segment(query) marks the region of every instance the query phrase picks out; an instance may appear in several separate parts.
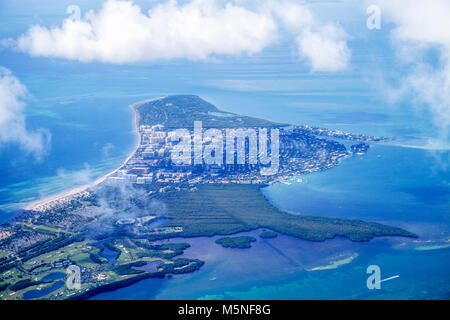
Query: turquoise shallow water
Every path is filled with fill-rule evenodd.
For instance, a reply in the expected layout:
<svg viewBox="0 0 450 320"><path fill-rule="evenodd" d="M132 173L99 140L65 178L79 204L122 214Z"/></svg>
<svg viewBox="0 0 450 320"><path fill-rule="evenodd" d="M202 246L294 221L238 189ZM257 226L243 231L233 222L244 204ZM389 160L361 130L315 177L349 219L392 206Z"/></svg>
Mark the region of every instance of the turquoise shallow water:
<svg viewBox="0 0 450 320"><path fill-rule="evenodd" d="M11 217L28 202L82 184L101 176L118 166L134 148L136 138L132 130L132 115L128 106L134 102L169 94L197 94L225 110L282 122L314 125L376 135L395 136L397 144L415 145L417 141L435 136L435 129L425 115L415 113L408 103L389 107L372 84L378 73L392 76L392 69L401 72L401 67L393 65L393 51L383 29L375 34L367 34L350 41L352 52L352 68L348 72L330 75L310 73L309 69L292 56L292 44L282 43L258 55L202 62L175 61L124 65L88 64L52 59L35 58L7 49L0 50L0 65L10 69L30 91L26 110L28 129L45 128L52 134L51 147L40 163L14 145L2 145L0 150L0 223ZM206 261L205 266L197 272L168 279L146 280L129 287L100 295L96 298L126 299L273 298L333 298L446 299L449 295L449 248L424 251L414 250L426 246L444 246L449 237L449 153L421 149L387 146L373 146L367 155L346 160L339 166L327 171L304 176L304 183L271 186L263 192L274 205L294 213L364 219L403 227L419 234L419 242L403 239L379 239L366 243L353 243L344 239L336 239L322 243L307 242L284 236L264 241L259 239L250 250L225 249L216 245L213 239L189 239L192 246L184 255ZM17 37L33 23L54 24L64 18L68 1L35 3L23 0L0 4L0 38ZM380 265L384 277L400 274L400 278L384 283L381 291L370 291L365 287L366 267L371 264ZM335 269L310 272L304 270L347 258L358 253L352 262ZM99 1L81 1L82 10L99 5Z"/></svg>
<svg viewBox="0 0 450 320"><path fill-rule="evenodd" d="M92 299L274 299L449 299L449 277L447 265L450 261L450 249L445 249L425 252L408 249L391 247L403 242L393 239L380 239L364 244L355 244L343 239L337 239L321 243L312 243L280 235L277 239L264 240L258 239L251 249L246 250L232 249L224 249L215 244L213 239L196 239L191 241L192 247L187 250L186 256L202 259L207 262L202 269L192 274L176 276L169 279L145 280L126 288L100 294ZM368 290L366 286L366 268L372 264L380 265L382 279L397 275L401 277L382 284L382 290ZM319 271L304 271L315 266L327 265L330 260L339 260L355 253L359 254L352 262L335 269ZM258 235L254 232L249 235Z"/></svg>
<svg viewBox="0 0 450 320"><path fill-rule="evenodd" d="M449 157L449 151L432 154L424 150L384 145L373 145L366 155L345 159L341 165L330 170L303 176L303 182L290 185L278 184L263 191L273 204L285 210L296 213L368 220L395 225L406 228L416 233L423 239L436 239L450 237L449 225L450 219L450 190L449 186L450 176L446 168L441 165L441 161Z"/></svg>
<svg viewBox="0 0 450 320"><path fill-rule="evenodd" d="M263 191L273 204L291 212L318 215L353 218L381 222L406 228L418 234L419 240L399 238L379 238L367 243L353 243L345 239L336 239L318 243L304 241L281 235L274 239L263 240L257 237L260 231L250 232L259 239L249 250L223 249L214 243L214 238L188 239L192 246L184 255L206 261L205 267L195 273L158 281L147 280L129 287L98 295L95 299L120 299L125 296L140 299L448 299L450 295L450 281L449 202L447 181L442 179L443 175L433 164L436 158L430 157L422 150L385 146L376 146L365 156L345 160L340 167L302 177L305 182L288 185L280 184L267 188ZM397 275L401 277L383 283L381 290L368 290L366 286L366 268L371 265L380 265L382 279ZM334 261L341 261L354 256L351 262L334 269L311 271L306 270L328 265Z"/></svg>

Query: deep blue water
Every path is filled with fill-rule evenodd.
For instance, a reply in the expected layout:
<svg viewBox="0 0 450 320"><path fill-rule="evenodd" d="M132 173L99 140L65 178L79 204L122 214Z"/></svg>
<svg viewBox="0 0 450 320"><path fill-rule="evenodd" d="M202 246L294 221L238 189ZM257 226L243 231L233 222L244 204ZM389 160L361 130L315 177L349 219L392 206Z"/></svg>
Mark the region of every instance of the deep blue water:
<svg viewBox="0 0 450 320"><path fill-rule="evenodd" d="M66 277L66 273L60 272L54 272L47 275L40 280L43 282L51 282L56 280L61 279Z"/></svg>
<svg viewBox="0 0 450 320"><path fill-rule="evenodd" d="M58 281L56 282L50 286L40 290L31 290L27 291L23 294L23 298L26 300L39 298L49 294L50 293L61 288L61 287L65 285L65 281Z"/></svg>
<svg viewBox="0 0 450 320"><path fill-rule="evenodd" d="M118 257L118 252L110 249L103 245L105 241L101 241L94 244L93 245L97 247L101 248L99 255L107 259L108 259L108 264L111 265L115 265Z"/></svg>
<svg viewBox="0 0 450 320"><path fill-rule="evenodd" d="M303 176L303 182L290 185L279 184L272 186L264 191L266 195L274 205L285 210L297 213L345 218L351 218L374 221L395 225L406 228L416 233L423 239L436 239L450 237L449 225L450 221L450 189L449 184L450 176L446 168L441 166L440 161L449 157L449 151L441 152L432 156L425 150L382 145L373 145L366 155L345 159L341 165L330 170Z"/></svg>
<svg viewBox="0 0 450 320"><path fill-rule="evenodd" d="M134 148L136 142L129 105L142 100L169 94L197 94L224 110L294 124L308 124L368 134L396 137L395 144L415 146L435 135L435 130L426 114L417 114L408 103L389 106L373 85L379 73L392 78L394 72L402 72L401 67L393 65L393 51L383 31L351 40L352 69L347 72L333 75L311 74L307 67L293 57L291 44L282 43L255 56L204 62L176 61L125 65L89 64L52 59L35 58L9 50L0 50L0 65L10 69L30 91L26 110L28 129L45 128L52 134L51 147L40 163L14 145L3 145L0 149L0 222L5 221L30 201L86 183L85 179L78 179L77 171L88 172L88 180L93 180L116 168ZM206 261L205 267L193 274L176 276L170 279L150 279L116 291L102 294L96 298L124 299L273 298L392 298L397 299L448 298L450 278L450 249L445 247L449 237L449 152L397 146L373 145L367 155L344 160L340 166L326 171L303 176L304 182L290 185L276 185L264 190L265 194L274 205L295 213L351 218L382 222L406 228L420 235L418 242L405 239L377 239L368 243L352 243L344 239L336 239L322 243L313 243L282 236L264 241L260 239L248 250L226 249L216 245L213 239L190 239L191 246L184 255ZM40 2L39 8L31 1L0 2L0 38L15 37L26 30L31 23L50 24L60 21L69 2ZM381 291L370 291L365 287L366 269L369 264L378 264L386 277L399 274L400 278L384 283ZM335 269L309 272L304 270L344 258L355 253L359 255L352 262ZM98 5L98 1L79 1L83 10ZM443 248L432 250L417 250L424 246ZM358 20L351 23L366 23Z"/></svg>

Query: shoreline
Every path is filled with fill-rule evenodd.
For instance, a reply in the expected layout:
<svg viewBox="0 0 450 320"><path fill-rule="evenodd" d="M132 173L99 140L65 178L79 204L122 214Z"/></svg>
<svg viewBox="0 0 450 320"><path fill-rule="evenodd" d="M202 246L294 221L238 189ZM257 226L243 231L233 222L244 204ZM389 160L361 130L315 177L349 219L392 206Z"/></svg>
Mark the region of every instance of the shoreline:
<svg viewBox="0 0 450 320"><path fill-rule="evenodd" d="M134 131L138 138L137 145L127 158L114 170L105 174L94 181L81 186L76 187L39 199L27 203L23 210L40 211L42 206L59 201L63 202L72 200L72 198L84 192L88 192L88 190L104 182L111 176L118 172L124 165L126 165L135 154L138 149L141 145L141 137L138 126L139 119L139 115L136 111L136 108L147 103L167 98L167 96L162 96L157 98L149 99L137 102L129 106L133 110L133 114L134 122L133 120ZM303 175L298 173L296 174L277 181L273 181L272 183L281 183L289 185L293 179L297 179ZM338 163L326 169L329 169L340 164L340 160ZM350 155L341 158L344 159L350 157ZM316 172L321 171L324 169L313 171Z"/></svg>
<svg viewBox="0 0 450 320"><path fill-rule="evenodd" d="M336 269L344 265L350 264L355 259L360 255L357 253L353 253L349 256L345 257L335 257L337 258L331 260L328 264L318 266L310 268L306 268L305 270L309 272L319 271Z"/></svg>
<svg viewBox="0 0 450 320"><path fill-rule="evenodd" d="M103 182L125 165L133 156L141 145L141 141L139 132L138 127L138 115L136 111L136 107L143 104L158 100L165 97L159 97L161 98L150 99L135 103L129 106L133 112L133 125L135 134L137 137L137 145L127 158L122 162L122 164L112 171L106 174L90 183L61 192L54 195L51 195L41 199L30 202L23 210L35 210L39 207L55 201L74 196L83 192L98 185Z"/></svg>

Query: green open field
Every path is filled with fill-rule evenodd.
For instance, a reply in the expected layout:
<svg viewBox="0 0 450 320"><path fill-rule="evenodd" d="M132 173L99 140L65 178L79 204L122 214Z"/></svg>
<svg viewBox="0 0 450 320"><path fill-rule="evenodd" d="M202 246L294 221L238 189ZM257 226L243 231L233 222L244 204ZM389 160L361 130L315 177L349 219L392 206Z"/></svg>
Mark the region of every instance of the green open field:
<svg viewBox="0 0 450 320"><path fill-rule="evenodd" d="M52 233L62 233L72 235L75 233L71 232L61 229L43 225L35 225L27 223L18 223L18 225L22 225L25 227L35 230L39 230L46 231Z"/></svg>

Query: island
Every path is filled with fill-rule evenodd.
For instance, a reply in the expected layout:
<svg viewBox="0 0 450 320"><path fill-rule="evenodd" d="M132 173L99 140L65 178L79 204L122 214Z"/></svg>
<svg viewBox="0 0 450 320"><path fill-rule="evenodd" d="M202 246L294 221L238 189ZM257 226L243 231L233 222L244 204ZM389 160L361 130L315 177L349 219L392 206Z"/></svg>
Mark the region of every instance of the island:
<svg viewBox="0 0 450 320"><path fill-rule="evenodd" d="M251 248L253 242L257 241L254 237L246 236L239 236L237 237L223 237L216 240L215 242L225 248L238 248L240 249Z"/></svg>
<svg viewBox="0 0 450 320"><path fill-rule="evenodd" d="M196 95L166 96L133 105L138 143L135 150L120 167L89 185L32 203L18 215L0 226L0 299L84 299L99 293L129 285L143 279L196 271L204 265L203 261L180 256L189 246L188 239L194 237L225 236L260 229L311 241L323 241L337 237L345 237L352 241L366 241L383 236L418 237L412 233L397 227L366 221L321 217L284 212L270 204L260 189L275 183L287 183L309 173L329 169L340 164L346 158L369 151L369 144L388 139L308 126L295 126L222 111ZM221 238L218 243L230 247L250 246L252 241L245 237ZM78 270L80 289L69 288L65 283L69 266ZM349 151L342 140L352 141L353 145ZM273 237L269 232L263 232L261 238Z"/></svg>
<svg viewBox="0 0 450 320"><path fill-rule="evenodd" d="M259 234L259 237L263 239L267 239L276 238L278 236L277 233L270 231L265 230Z"/></svg>

